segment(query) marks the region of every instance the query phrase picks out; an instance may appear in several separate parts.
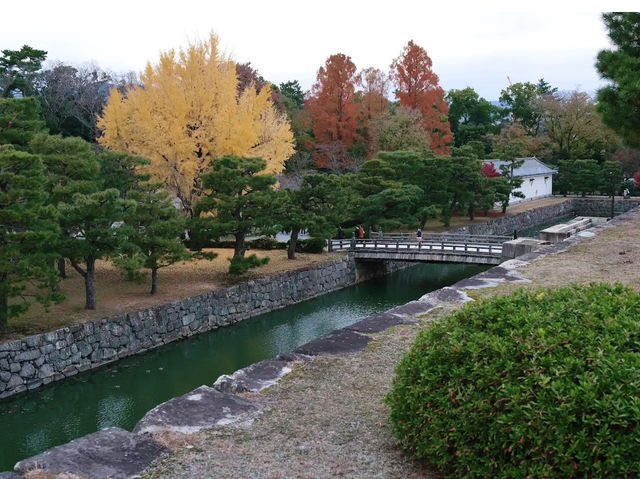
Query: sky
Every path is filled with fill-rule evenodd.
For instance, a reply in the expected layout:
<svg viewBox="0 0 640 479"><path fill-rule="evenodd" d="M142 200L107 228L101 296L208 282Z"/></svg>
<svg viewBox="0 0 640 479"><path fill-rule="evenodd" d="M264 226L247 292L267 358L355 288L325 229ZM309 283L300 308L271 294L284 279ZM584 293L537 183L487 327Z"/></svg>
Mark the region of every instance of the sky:
<svg viewBox="0 0 640 479"><path fill-rule="evenodd" d="M49 59L79 65L94 62L104 69L118 72L143 70L147 62L156 62L161 51L183 47L214 32L219 36L223 50L239 62L250 62L264 78L274 83L297 79L306 91L313 84L318 69L332 53L348 54L359 69L372 66L387 71L390 64L410 39L426 49L444 90L472 87L487 100L496 100L509 82L536 81L542 77L561 90L582 90L592 93L603 84L594 67L597 52L611 46L601 19L601 11L633 9L635 1L583 1L579 3L544 0L533 2L504 1L385 1L369 0L272 1L119 0L98 3L87 0L25 0L16 12L29 12L15 17L15 21L1 21L0 49L18 49L24 44L47 51Z"/></svg>

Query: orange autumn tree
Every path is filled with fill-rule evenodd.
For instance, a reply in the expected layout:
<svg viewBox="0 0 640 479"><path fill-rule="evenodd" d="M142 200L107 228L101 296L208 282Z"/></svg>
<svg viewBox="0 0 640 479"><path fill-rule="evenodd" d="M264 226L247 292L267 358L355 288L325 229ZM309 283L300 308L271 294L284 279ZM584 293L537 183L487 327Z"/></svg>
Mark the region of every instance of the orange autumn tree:
<svg viewBox="0 0 640 479"><path fill-rule="evenodd" d="M361 98L361 103L367 120L372 120L383 114L387 113L389 109L389 101L387 97L389 86L389 77L382 71L373 67L369 67L361 71L358 78L359 94Z"/></svg>
<svg viewBox="0 0 640 479"><path fill-rule="evenodd" d="M389 86L389 78L382 70L370 67L362 70L358 76L358 83L359 89L357 93L358 101L362 108L363 120L362 130L366 138L367 146L367 159L373 158L377 153L379 149L377 131L375 127L377 120L389 115L389 101L387 97Z"/></svg>
<svg viewBox="0 0 640 479"><path fill-rule="evenodd" d="M316 83L312 87L305 101L305 108L308 112L313 122L313 129L316 145L316 152L314 156L316 163L319 167L336 169L347 169L349 161L349 150L360 137L357 131L361 117L361 106L355 103L355 90L358 79L355 66L350 57L343 54L332 55L326 60L325 65L318 70Z"/></svg>
<svg viewBox="0 0 640 479"><path fill-rule="evenodd" d="M431 146L435 154L450 154L449 146L453 139L448 118L448 106L444 98L444 91L439 85L439 78L432 70L432 62L425 49L417 45L413 41L409 41L398 58L391 63L391 77L396 88L396 96L401 105L416 109L421 112L427 129L431 136Z"/></svg>
<svg viewBox="0 0 640 479"><path fill-rule="evenodd" d="M193 216L195 204L201 195L201 176L210 169L211 159L228 155L244 157L260 157L268 164L264 174L280 173L284 168L285 161L293 154L293 137L286 117L273 107L270 85L265 85L257 92L254 84L238 91L239 81L235 63L220 53L218 38L212 34L207 41L190 44L186 50L163 52L157 65L148 64L141 78L142 86L127 89L123 96L116 88L112 91L98 124L104 133L98 140L102 145L117 151L146 157L151 163L143 169L166 186L182 203L184 210Z"/></svg>

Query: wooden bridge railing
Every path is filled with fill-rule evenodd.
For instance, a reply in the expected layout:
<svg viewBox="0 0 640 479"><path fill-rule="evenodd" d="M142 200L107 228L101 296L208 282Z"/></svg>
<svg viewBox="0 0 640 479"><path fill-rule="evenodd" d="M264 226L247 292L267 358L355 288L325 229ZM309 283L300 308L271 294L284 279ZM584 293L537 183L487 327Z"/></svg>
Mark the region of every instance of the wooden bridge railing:
<svg viewBox="0 0 640 479"><path fill-rule="evenodd" d="M496 235L472 235L460 233L423 233L422 241L473 241L481 243L486 243L501 244L512 239L512 236ZM417 238L415 233L381 233L372 231L370 240L401 241L416 242Z"/></svg>
<svg viewBox="0 0 640 479"><path fill-rule="evenodd" d="M475 237L468 236L458 239L451 238L448 234L446 239L442 236L436 241L431 235L420 241L410 241L398 239L335 239L329 240L328 247L329 251L370 251L411 253L430 252L435 252L447 254L457 254L464 253L475 256L479 255L500 256L502 252L502 242L493 241L493 242L480 241Z"/></svg>

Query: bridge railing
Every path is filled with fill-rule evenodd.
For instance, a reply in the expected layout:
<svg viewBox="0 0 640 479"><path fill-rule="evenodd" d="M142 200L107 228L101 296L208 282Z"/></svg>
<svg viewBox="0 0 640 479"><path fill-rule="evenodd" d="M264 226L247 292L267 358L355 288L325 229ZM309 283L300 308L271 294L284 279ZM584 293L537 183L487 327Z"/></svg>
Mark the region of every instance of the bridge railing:
<svg viewBox="0 0 640 479"><path fill-rule="evenodd" d="M501 244L512 239L512 236L498 235L472 235L460 233L423 233L422 241L430 240L435 241L476 241L476 242ZM370 235L372 240L399 241L417 242L417 237L415 233L381 233L373 231Z"/></svg>
<svg viewBox="0 0 640 479"><path fill-rule="evenodd" d="M467 236L464 240L440 239L436 241L432 238L423 239L422 241L416 241L410 242L405 240L373 239L335 239L329 240L328 247L329 251L368 251L391 252L407 253L436 252L446 254L456 254L465 253L469 255L482 255L497 256L502 254L502 243L490 242L481 242L475 241Z"/></svg>

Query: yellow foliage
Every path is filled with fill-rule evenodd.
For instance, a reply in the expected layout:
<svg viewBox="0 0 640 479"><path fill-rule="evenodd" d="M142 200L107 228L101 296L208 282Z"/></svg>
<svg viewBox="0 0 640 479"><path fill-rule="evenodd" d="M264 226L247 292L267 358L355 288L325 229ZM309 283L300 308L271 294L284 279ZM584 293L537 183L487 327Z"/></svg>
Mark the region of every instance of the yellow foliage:
<svg viewBox="0 0 640 479"><path fill-rule="evenodd" d="M217 37L213 33L207 41L192 44L185 50L177 53L172 50L161 54L158 65L148 64L141 78L142 86L127 90L124 96L113 89L98 125L104 131L99 141L102 145L115 150L148 158L151 164L142 168L157 180L163 182L181 200L185 209L193 214L193 207L200 194L200 176L208 170L212 158L228 155L263 158L267 164L267 173L280 173L284 168L284 163L293 153L293 137L286 116L276 111L272 102L270 88L266 85L258 94L253 86L237 94L238 81L235 63L219 53Z"/></svg>

